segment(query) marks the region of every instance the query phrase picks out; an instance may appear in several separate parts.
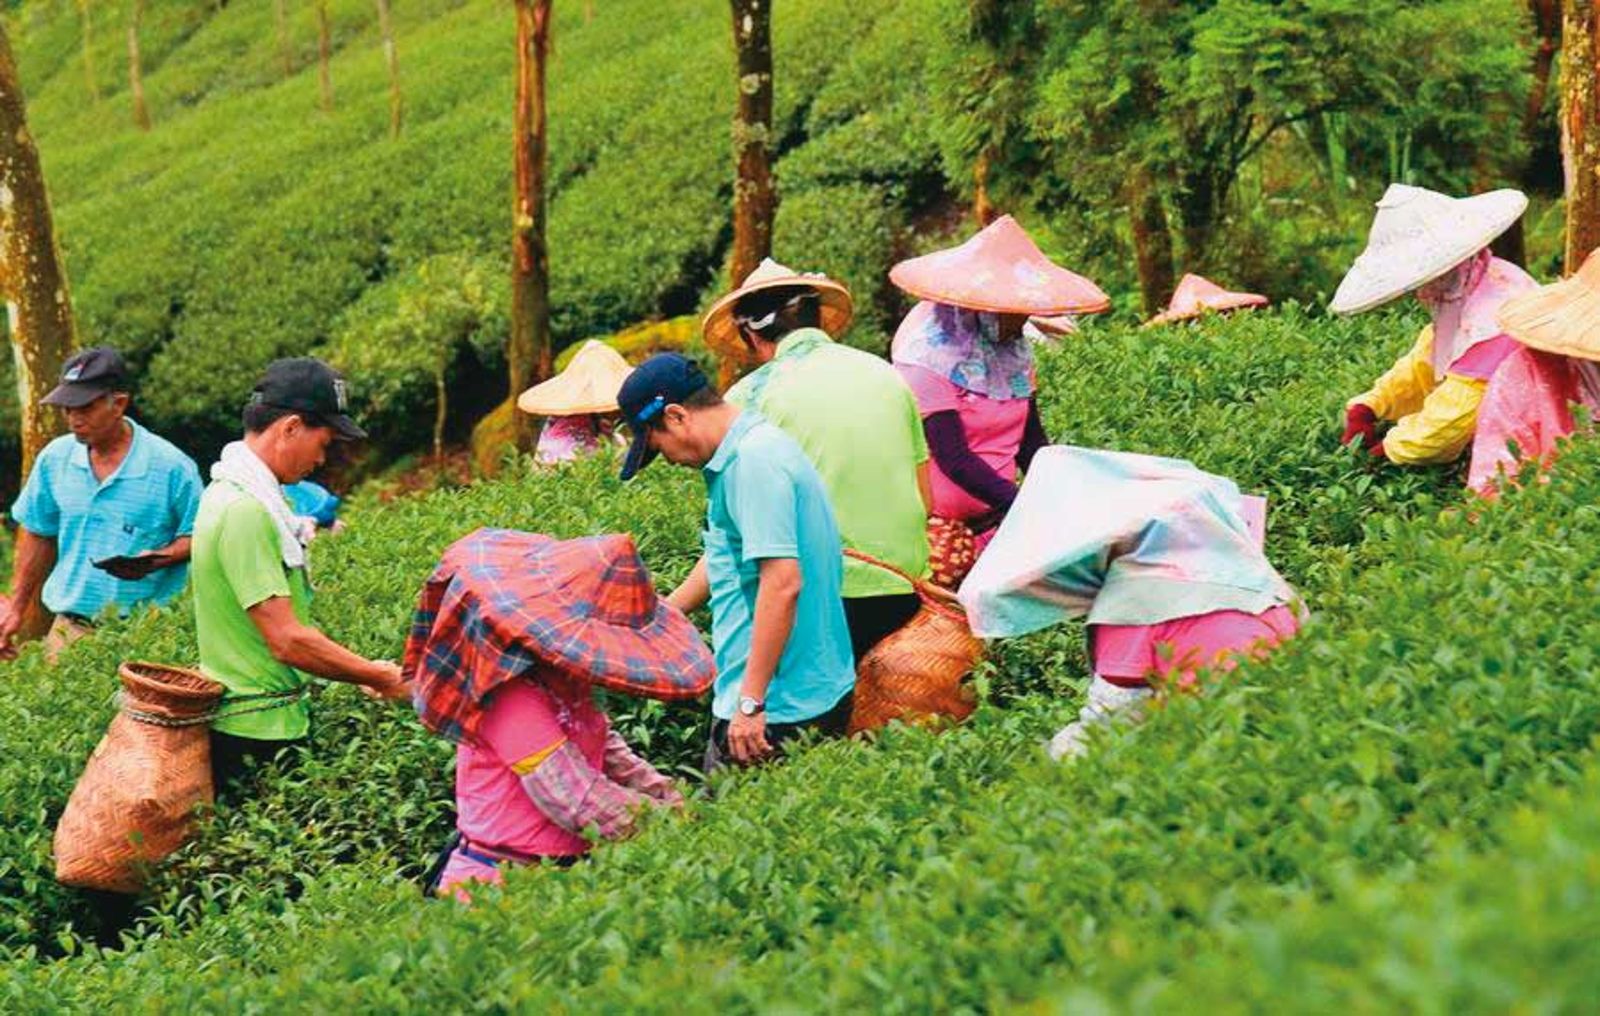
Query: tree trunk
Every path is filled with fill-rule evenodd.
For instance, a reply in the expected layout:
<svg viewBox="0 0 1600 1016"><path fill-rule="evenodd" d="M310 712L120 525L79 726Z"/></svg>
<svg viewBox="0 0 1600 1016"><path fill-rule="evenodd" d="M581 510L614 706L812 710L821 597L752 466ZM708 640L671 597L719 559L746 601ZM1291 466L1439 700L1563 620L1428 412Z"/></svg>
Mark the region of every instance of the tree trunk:
<svg viewBox="0 0 1600 1016"><path fill-rule="evenodd" d="M79 0L82 26L82 56L87 90L92 102L98 104L101 97L92 58L92 29L91 0Z"/></svg>
<svg viewBox="0 0 1600 1016"><path fill-rule="evenodd" d="M1220 214L1220 197L1218 183L1212 173L1202 169L1195 172L1183 174L1182 189L1176 201L1181 218L1184 262L1191 271L1203 268L1206 263Z"/></svg>
<svg viewBox="0 0 1600 1016"><path fill-rule="evenodd" d="M1597 6L1595 0L1564 0L1561 86L1563 150L1566 187L1566 224L1565 271L1575 272L1587 255L1600 245L1600 95L1596 95L1600 77L1597 73Z"/></svg>
<svg viewBox="0 0 1600 1016"><path fill-rule="evenodd" d="M325 112L333 112L334 100L331 73L331 30L327 0L317 0L316 8L318 21L319 41L319 79L321 108Z"/></svg>
<svg viewBox="0 0 1600 1016"><path fill-rule="evenodd" d="M1160 194L1147 174L1141 173L1133 179L1129 193L1129 211L1143 306L1146 315L1154 315L1164 309L1174 290L1175 272L1170 226Z"/></svg>
<svg viewBox="0 0 1600 1016"><path fill-rule="evenodd" d="M287 79L293 75L292 47L290 40L285 4L285 0L274 0L274 10L283 76Z"/></svg>
<svg viewBox="0 0 1600 1016"><path fill-rule="evenodd" d="M403 107L397 51L393 35L389 0L377 0L377 5L384 52L387 65L390 87L390 127L391 137L398 138L401 132Z"/></svg>
<svg viewBox="0 0 1600 1016"><path fill-rule="evenodd" d="M130 88L134 106L134 121L140 130L149 131L152 126L142 82L142 72L138 34L144 6L144 0L133 0L128 28L128 41Z"/></svg>
<svg viewBox="0 0 1600 1016"><path fill-rule="evenodd" d="M730 0L737 69L737 104L733 127L733 137L736 166L733 209L733 249L730 264L730 286L737 288L771 251L777 197L771 169L771 147L773 139L773 57L771 39L771 0ZM718 374L725 386L750 364L746 358L725 357Z"/></svg>
<svg viewBox="0 0 1600 1016"><path fill-rule="evenodd" d="M1534 22L1538 42L1532 62L1532 81L1521 125L1523 139L1531 144L1537 125L1545 106L1555 56L1560 47L1562 21L1561 0L1529 0L1529 6Z"/></svg>
<svg viewBox="0 0 1600 1016"><path fill-rule="evenodd" d="M551 22L552 0L515 0L517 23L517 71L514 137L516 191L514 204L512 318L508 359L512 399L531 385L550 376L552 369L549 312L549 261L546 243L546 166L547 150L545 77ZM531 448L537 434L533 419L516 412L517 445L525 451Z"/></svg>
<svg viewBox="0 0 1600 1016"><path fill-rule="evenodd" d="M989 195L989 184L992 161L993 146L986 145L979 153L974 166L974 183L975 189L973 213L977 228L981 230L991 224L996 217L995 210Z"/></svg>
<svg viewBox="0 0 1600 1016"><path fill-rule="evenodd" d="M21 416L22 477L25 481L38 452L64 429L61 414L39 402L55 384L74 345L74 330L67 281L54 236L52 217L36 146L29 130L15 62L4 25L0 23L0 292L6 300L16 369Z"/></svg>

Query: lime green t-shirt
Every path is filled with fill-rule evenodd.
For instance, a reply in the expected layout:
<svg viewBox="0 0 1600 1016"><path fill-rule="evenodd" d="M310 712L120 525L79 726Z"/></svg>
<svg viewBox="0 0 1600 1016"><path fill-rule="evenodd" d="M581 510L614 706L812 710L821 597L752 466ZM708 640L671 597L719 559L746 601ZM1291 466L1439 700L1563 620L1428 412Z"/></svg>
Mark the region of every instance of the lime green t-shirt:
<svg viewBox="0 0 1600 1016"><path fill-rule="evenodd" d="M917 483L917 469L930 455L915 397L890 364L872 354L834 342L820 329L799 329L779 342L776 357L729 389L726 400L761 413L800 444L823 480L844 545L885 561L916 577L926 576L928 565L927 517ZM882 569L846 557L842 596L849 598L908 593L909 585Z"/></svg>
<svg viewBox="0 0 1600 1016"><path fill-rule="evenodd" d="M265 507L241 487L221 479L210 484L202 495L194 528L190 563L201 672L228 688L213 728L226 734L264 740L283 740L304 737L309 730L309 712L304 697L288 698L283 705L260 710L261 701L238 701L243 697L299 690L307 684L308 676L274 659L260 630L248 614L248 609L273 597L289 596L297 619L309 621L310 588L303 569L288 569L283 562L279 532Z"/></svg>

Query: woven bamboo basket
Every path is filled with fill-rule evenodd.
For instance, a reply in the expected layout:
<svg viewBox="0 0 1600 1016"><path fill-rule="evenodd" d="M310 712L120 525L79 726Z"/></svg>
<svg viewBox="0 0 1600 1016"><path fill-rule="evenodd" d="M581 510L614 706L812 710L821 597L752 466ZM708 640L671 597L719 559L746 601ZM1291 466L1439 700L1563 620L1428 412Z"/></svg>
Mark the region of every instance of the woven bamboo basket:
<svg viewBox="0 0 1600 1016"><path fill-rule="evenodd" d="M196 806L213 801L208 726L225 689L196 671L152 663L126 662L118 670L122 686L118 712L89 759L54 833L56 879L66 885L128 893L140 890L149 867L174 852L189 837Z"/></svg>

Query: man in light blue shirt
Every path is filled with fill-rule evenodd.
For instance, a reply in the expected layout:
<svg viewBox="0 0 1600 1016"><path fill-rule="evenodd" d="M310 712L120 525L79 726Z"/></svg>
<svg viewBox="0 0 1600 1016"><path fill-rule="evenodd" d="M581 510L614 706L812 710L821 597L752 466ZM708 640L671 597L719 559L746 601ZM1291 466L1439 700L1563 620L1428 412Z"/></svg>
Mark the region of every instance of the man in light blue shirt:
<svg viewBox="0 0 1600 1016"><path fill-rule="evenodd" d="M61 383L41 401L63 408L71 433L54 439L39 455L11 513L21 528L9 597L0 598L0 651L9 652L27 607L42 590L43 605L57 616L46 643L51 655L92 628L93 620L109 607L121 614L142 603L163 604L178 596L186 585L190 538L202 488L197 467L186 454L126 416L130 398L127 371L120 355L108 347L92 347L67 360Z"/></svg>
<svg viewBox="0 0 1600 1016"><path fill-rule="evenodd" d="M676 464L701 468L709 490L704 560L667 600L685 613L710 601L717 671L706 770L718 769L727 755L742 765L779 753L784 742L809 729L825 736L840 736L848 729L855 676L849 631L840 598L842 563L840 536L821 480L798 443L758 414L722 401L691 360L666 352L645 362L624 382L617 401L635 436L622 472L625 481L658 453Z"/></svg>

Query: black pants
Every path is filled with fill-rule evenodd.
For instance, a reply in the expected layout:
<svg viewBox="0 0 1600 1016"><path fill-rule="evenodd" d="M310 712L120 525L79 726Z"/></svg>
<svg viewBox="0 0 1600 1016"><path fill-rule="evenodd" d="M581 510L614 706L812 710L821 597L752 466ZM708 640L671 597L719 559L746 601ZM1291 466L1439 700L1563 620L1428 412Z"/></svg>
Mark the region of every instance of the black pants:
<svg viewBox="0 0 1600 1016"><path fill-rule="evenodd" d="M836 738L844 736L848 730L853 704L853 693L848 693L824 714L806 720L789 723L770 723L766 725L765 738L778 757L784 754L783 745L810 731L823 738ZM729 720L713 719L703 770L708 775L728 765L736 765L729 748L727 739Z"/></svg>
<svg viewBox="0 0 1600 1016"><path fill-rule="evenodd" d="M212 730L210 734L211 769L217 802L233 802L254 793L254 782L251 778L260 766L280 759L283 763L292 764L298 754L290 749L304 743L303 739L271 740L242 737Z"/></svg>
<svg viewBox="0 0 1600 1016"><path fill-rule="evenodd" d="M903 627L920 609L920 598L914 593L878 596L847 598L842 600L855 658L858 661L884 638Z"/></svg>

